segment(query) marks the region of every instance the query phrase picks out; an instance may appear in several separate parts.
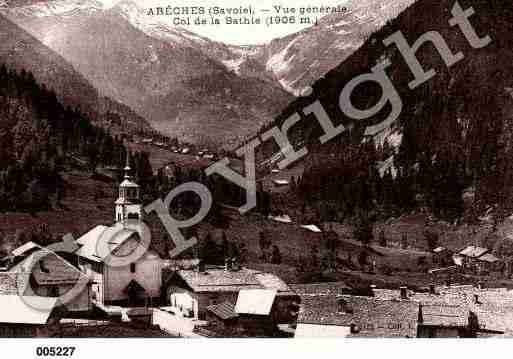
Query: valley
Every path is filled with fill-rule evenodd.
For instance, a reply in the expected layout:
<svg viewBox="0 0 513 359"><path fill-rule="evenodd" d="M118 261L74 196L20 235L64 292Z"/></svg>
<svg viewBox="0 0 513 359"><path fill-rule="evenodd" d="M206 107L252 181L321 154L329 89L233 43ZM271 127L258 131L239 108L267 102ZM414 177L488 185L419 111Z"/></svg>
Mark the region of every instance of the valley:
<svg viewBox="0 0 513 359"><path fill-rule="evenodd" d="M128 152L134 155L135 178L141 183L145 204L164 196L176 185L195 180L210 187L216 203L209 218L185 233L217 248L227 239L244 253L244 265L281 276L288 284L340 281L362 288L375 284L387 288L418 288L451 280L466 284L484 281L491 286L511 286L513 249L511 170L512 110L511 49L511 12L503 11L497 21L494 2L461 1L465 7L475 4L477 33L490 35L494 42L480 52L470 46L467 39L448 25L452 2L402 0L352 1L341 11L330 10L316 25L265 44L241 46L220 43L152 17L133 1L122 1L108 9L93 0L66 2L55 0L0 7L0 61L7 66L5 72L16 71L14 83L36 83L55 108L48 117L10 87L5 89L2 136L8 150L2 151L2 194L17 206L16 190L34 204L46 175L39 167L51 168L65 190L45 197L53 205L35 210L5 210L0 216L5 253L17 242L23 229L35 233L42 225L56 238L70 231L76 238L95 225L113 223L119 173ZM307 121L303 109L317 99L335 123L349 125L349 120L339 107L339 95L348 82L386 60L392 63L387 73L404 103L404 109L396 122L378 134L365 133L365 126L384 119L379 116L350 127L334 140L321 145L319 121ZM257 166L257 207L243 217L235 211L244 194L239 187L204 175L203 170L227 155L242 174L241 161L233 150L275 126L281 127L294 112L303 118L287 132L293 146L308 148L308 155L290 168L278 169L275 162ZM400 29L411 43L435 28L451 47L465 52L465 60L448 67L432 48L419 50L420 62L437 70L437 79L411 89L411 72L398 50L382 42ZM470 246L486 249L497 265L459 265L459 255ZM355 107L367 108L381 96L377 88L355 91ZM198 201L185 196L171 210L183 219L194 210ZM259 148L257 159L281 156L272 142ZM253 20L229 13L225 20L238 24ZM68 154L65 130L75 134L72 152ZM451 253L449 260L439 261L438 249ZM26 97L38 97L17 84ZM226 253L211 256L219 264ZM19 177L27 188L15 188ZM78 125L66 127L71 117ZM195 253L185 253L183 259L190 259Z"/></svg>

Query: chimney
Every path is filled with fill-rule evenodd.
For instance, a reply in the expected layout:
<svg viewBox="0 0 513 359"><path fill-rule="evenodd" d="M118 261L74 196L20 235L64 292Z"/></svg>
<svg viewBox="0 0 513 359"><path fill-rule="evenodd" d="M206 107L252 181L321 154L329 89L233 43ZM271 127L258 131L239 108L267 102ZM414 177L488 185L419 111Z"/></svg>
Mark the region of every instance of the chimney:
<svg viewBox="0 0 513 359"><path fill-rule="evenodd" d="M375 296L375 289L378 287L374 284L371 284L370 287L370 293L373 295L371 296Z"/></svg>
<svg viewBox="0 0 513 359"><path fill-rule="evenodd" d="M200 273L204 273L206 269L205 264L203 260L200 260L198 264L198 272Z"/></svg>
<svg viewBox="0 0 513 359"><path fill-rule="evenodd" d="M400 295L401 299L408 299L408 295L407 288L406 286L402 286L401 288L400 286Z"/></svg>
<svg viewBox="0 0 513 359"><path fill-rule="evenodd" d="M240 270L240 265L238 260L239 259L235 257L231 259L232 265L232 269L233 271L237 271Z"/></svg>
<svg viewBox="0 0 513 359"><path fill-rule="evenodd" d="M434 284L430 284L429 287L429 294L431 294L435 295L436 293L436 289Z"/></svg>
<svg viewBox="0 0 513 359"><path fill-rule="evenodd" d="M232 260L228 258L226 258L225 261L225 271L231 271L232 269Z"/></svg>

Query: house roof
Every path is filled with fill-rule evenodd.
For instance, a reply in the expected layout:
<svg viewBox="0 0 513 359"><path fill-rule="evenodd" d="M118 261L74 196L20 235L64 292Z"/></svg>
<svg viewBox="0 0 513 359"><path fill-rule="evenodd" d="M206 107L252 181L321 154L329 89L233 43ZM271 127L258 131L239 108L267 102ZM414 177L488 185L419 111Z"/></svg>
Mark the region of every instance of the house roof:
<svg viewBox="0 0 513 359"><path fill-rule="evenodd" d="M421 324L425 326L450 327L466 327L468 324L468 320L469 310L465 306L453 305L439 305L435 304L433 305L427 304L429 305L421 305L420 310Z"/></svg>
<svg viewBox="0 0 513 359"><path fill-rule="evenodd" d="M270 314L276 295L276 290L264 289L244 289L239 291L237 301L235 308L235 312L239 314L264 315L266 316Z"/></svg>
<svg viewBox="0 0 513 359"><path fill-rule="evenodd" d="M472 246L468 246L458 253L461 255L472 258L477 258L483 255L489 251L489 249L480 247Z"/></svg>
<svg viewBox="0 0 513 359"><path fill-rule="evenodd" d="M478 260L481 261L490 263L494 263L500 260L500 259L493 255L494 254L488 253L479 257Z"/></svg>
<svg viewBox="0 0 513 359"><path fill-rule="evenodd" d="M43 248L42 249L32 254L24 260L11 269L10 272L23 272L30 273L38 285L65 284L73 284L77 282L83 274L79 270L66 260L55 253Z"/></svg>
<svg viewBox="0 0 513 359"><path fill-rule="evenodd" d="M22 256L31 251L35 249L40 247L39 245L31 241L30 241L15 249L10 253L15 256Z"/></svg>
<svg viewBox="0 0 513 359"><path fill-rule="evenodd" d="M0 295L16 295L25 293L25 289L28 283L29 279L30 273L3 272L0 272Z"/></svg>
<svg viewBox="0 0 513 359"><path fill-rule="evenodd" d="M420 303L423 307L423 313L426 306L443 306L445 311L449 313L451 307L457 307L467 312L467 318L469 312L474 313L477 317L479 328L483 330L503 331L507 336L513 336L513 291L505 288L492 288L480 289L470 285L460 285L458 286L442 286L436 287L436 294L422 293L412 292L408 300ZM375 290L376 297L382 299L384 298L389 299L399 297L399 292L390 290ZM437 317L433 316L427 319L434 321ZM442 320L439 316L438 321Z"/></svg>
<svg viewBox="0 0 513 359"><path fill-rule="evenodd" d="M447 250L445 247L438 247L434 249L433 250L434 253L439 253L443 252Z"/></svg>
<svg viewBox="0 0 513 359"><path fill-rule="evenodd" d="M209 268L204 272L199 272L196 270L180 270L175 273L183 279L192 290L196 292L237 292L243 289L274 289L280 292L289 291L289 287L280 279L272 274L266 273L251 269L245 268L235 271L226 271L219 266L214 268Z"/></svg>
<svg viewBox="0 0 513 359"><path fill-rule="evenodd" d="M290 184L288 183L290 182L286 180L282 180L277 179L273 180L273 182L274 184L282 186Z"/></svg>
<svg viewBox="0 0 513 359"><path fill-rule="evenodd" d="M235 311L235 305L232 303L227 301L222 303L213 305L207 307L206 310L211 312L212 313L216 316L223 320L227 320L236 318L239 316Z"/></svg>
<svg viewBox="0 0 513 359"><path fill-rule="evenodd" d="M254 275L256 279L262 286L263 287L267 289L273 289L276 291L286 292L290 291L290 287L281 279L275 275L270 273L258 273Z"/></svg>
<svg viewBox="0 0 513 359"><path fill-rule="evenodd" d="M289 215L284 214L284 215L275 216L269 215L269 217L268 218L277 222L284 223L292 223L292 220Z"/></svg>
<svg viewBox="0 0 513 359"><path fill-rule="evenodd" d="M332 325L349 327L354 325L358 330L350 335L354 337L416 337L419 304L408 300L382 300L370 297L363 297L344 295L340 296L332 295L306 295L301 297L301 309L297 323L321 325ZM340 300L345 301L346 312L341 312Z"/></svg>
<svg viewBox="0 0 513 359"><path fill-rule="evenodd" d="M326 283L298 284L291 284L290 286L293 291L300 295L344 295L346 290L350 290L351 288L343 282L328 282Z"/></svg>
<svg viewBox="0 0 513 359"><path fill-rule="evenodd" d="M312 224L310 225L301 225L300 227L304 229L308 230L315 233L320 233L323 231L317 226Z"/></svg>
<svg viewBox="0 0 513 359"><path fill-rule="evenodd" d="M47 323L52 311L45 311L38 309L36 309L26 303L23 299L24 298L17 295L0 295L0 307L5 309L0 311L0 323L25 324L36 324L43 325ZM35 296L36 297L30 297L30 303L40 303L42 308L55 308L58 298L54 298Z"/></svg>

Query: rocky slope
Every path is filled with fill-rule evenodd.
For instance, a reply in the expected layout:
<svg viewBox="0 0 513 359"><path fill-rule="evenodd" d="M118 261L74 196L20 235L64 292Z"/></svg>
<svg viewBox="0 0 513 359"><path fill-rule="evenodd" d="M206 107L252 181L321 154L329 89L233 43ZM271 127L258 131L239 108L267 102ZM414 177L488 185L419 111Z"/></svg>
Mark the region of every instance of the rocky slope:
<svg viewBox="0 0 513 359"><path fill-rule="evenodd" d="M250 133L254 133L261 124L270 120L291 100L291 96L277 85L254 78L243 78L228 70L221 62L211 58L203 48L208 45L195 46L206 41L185 31L180 31L169 28L155 28L156 24L139 23L129 3L123 3L111 9L99 9L99 4L93 1L83 0L73 6L68 2L61 6L59 1L37 4L8 10L10 18L70 62L100 93L128 106L150 121L154 127L166 134L197 141L202 137L206 142L211 140L225 144L231 140L236 141Z"/></svg>
<svg viewBox="0 0 513 359"><path fill-rule="evenodd" d="M5 64L11 69L31 71L39 83L44 84L55 92L60 101L65 105L79 108L100 125L118 131L138 132L140 131L149 132L153 130L145 120L133 112L130 108L99 94L98 90L66 60L13 22L1 15L0 17L0 62ZM117 118L116 123L111 122L113 118Z"/></svg>

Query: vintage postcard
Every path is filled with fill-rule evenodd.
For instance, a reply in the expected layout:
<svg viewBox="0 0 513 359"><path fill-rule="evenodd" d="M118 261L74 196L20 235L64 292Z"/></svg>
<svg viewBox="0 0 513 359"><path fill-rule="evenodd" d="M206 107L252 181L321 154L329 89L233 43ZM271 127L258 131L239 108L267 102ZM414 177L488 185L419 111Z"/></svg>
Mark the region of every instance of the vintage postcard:
<svg viewBox="0 0 513 359"><path fill-rule="evenodd" d="M66 338L77 344L79 338L119 338L198 339L287 338L293 343L314 338L411 338L507 338L513 336L513 4L508 0L118 0L0 0L0 338ZM36 357L75 356L76 345L38 345L32 354Z"/></svg>

